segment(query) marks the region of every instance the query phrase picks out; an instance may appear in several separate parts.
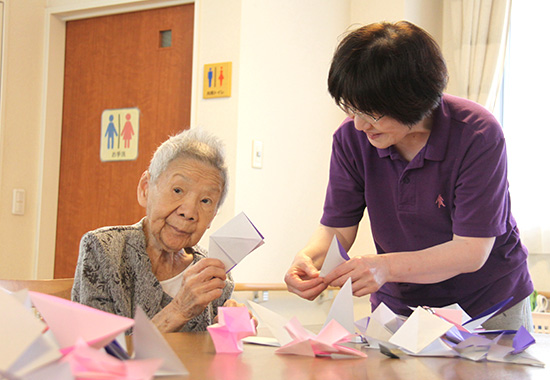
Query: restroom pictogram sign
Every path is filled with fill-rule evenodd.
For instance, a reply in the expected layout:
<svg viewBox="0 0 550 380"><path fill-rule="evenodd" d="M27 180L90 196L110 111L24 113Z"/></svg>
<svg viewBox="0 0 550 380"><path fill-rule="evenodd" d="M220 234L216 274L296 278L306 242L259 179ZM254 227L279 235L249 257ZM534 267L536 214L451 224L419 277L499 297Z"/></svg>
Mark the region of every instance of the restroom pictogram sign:
<svg viewBox="0 0 550 380"><path fill-rule="evenodd" d="M231 97L231 80L232 62L221 62L223 63L207 64L204 67L203 98Z"/></svg>
<svg viewBox="0 0 550 380"><path fill-rule="evenodd" d="M101 135L100 158L102 162L117 161L125 161L137 159L138 154L139 120L139 108L125 108L123 109L111 109L103 111L101 119Z"/></svg>

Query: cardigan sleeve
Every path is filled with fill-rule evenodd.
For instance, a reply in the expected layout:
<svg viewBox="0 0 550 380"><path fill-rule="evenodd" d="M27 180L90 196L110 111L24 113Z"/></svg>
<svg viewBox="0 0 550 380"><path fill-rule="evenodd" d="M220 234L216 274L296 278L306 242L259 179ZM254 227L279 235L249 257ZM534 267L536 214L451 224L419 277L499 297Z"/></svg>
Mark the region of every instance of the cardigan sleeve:
<svg viewBox="0 0 550 380"><path fill-rule="evenodd" d="M72 300L79 303L108 312L116 314L114 302L110 295L108 278L109 274L105 272L106 266L104 262L106 257L103 247L98 238L93 233L86 233L81 240L78 260L75 273L75 278L72 293Z"/></svg>

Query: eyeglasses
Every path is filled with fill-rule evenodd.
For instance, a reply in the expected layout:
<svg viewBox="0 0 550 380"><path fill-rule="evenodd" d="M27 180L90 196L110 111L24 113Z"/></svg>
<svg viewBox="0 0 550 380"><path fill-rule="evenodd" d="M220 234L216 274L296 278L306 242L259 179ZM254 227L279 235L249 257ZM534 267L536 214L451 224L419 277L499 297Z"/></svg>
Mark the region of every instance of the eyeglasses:
<svg viewBox="0 0 550 380"><path fill-rule="evenodd" d="M345 108L344 111L345 112L351 117L358 117L366 121L372 125L376 124L377 122L385 116L384 114L380 116L376 117L373 115L369 113L365 112L360 112L349 108Z"/></svg>

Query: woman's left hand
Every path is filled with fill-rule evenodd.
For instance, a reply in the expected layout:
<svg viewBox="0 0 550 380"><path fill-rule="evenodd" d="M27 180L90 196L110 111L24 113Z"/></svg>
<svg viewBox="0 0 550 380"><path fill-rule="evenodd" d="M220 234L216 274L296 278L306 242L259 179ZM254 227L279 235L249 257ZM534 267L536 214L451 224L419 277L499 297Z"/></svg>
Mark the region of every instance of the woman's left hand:
<svg viewBox="0 0 550 380"><path fill-rule="evenodd" d="M373 293L380 289L387 281L389 271L388 262L383 255L366 255L353 257L349 260L341 264L331 272L325 276L324 281L328 286L341 287L344 285L347 279L351 277L352 285L352 291L354 296L362 296Z"/></svg>
<svg viewBox="0 0 550 380"><path fill-rule="evenodd" d="M232 299L228 299L223 305L223 307L246 307L245 305L236 301ZM258 321L254 316L250 310L248 310L249 315L251 320L253 320L255 327L256 329L258 325ZM214 324L218 322L218 316L216 316L214 320Z"/></svg>

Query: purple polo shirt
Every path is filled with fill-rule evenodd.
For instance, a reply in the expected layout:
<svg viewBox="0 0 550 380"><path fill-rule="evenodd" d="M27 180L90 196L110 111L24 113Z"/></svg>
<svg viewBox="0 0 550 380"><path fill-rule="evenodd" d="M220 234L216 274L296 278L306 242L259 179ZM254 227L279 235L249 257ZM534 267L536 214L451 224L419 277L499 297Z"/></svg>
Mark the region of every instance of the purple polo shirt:
<svg viewBox="0 0 550 380"><path fill-rule="evenodd" d="M516 223L511 213L507 176L507 164L505 140L501 127L490 112L473 102L445 94L440 105L435 111L432 131L426 145L411 162L406 162L394 148L378 149L372 146L364 133L355 129L353 120L347 118L334 134L329 181L321 224L332 227L347 227L359 224L366 207L368 212L377 253L420 250L449 241L454 234L467 237L496 237L494 247L484 266L476 272L461 274L442 282L433 284L388 283L371 296L373 310L382 301L395 312L404 315L410 314L409 306L444 306L456 302L473 317L493 305L509 297L514 296L507 309L531 294L533 290L527 264L527 250L521 243Z"/></svg>

